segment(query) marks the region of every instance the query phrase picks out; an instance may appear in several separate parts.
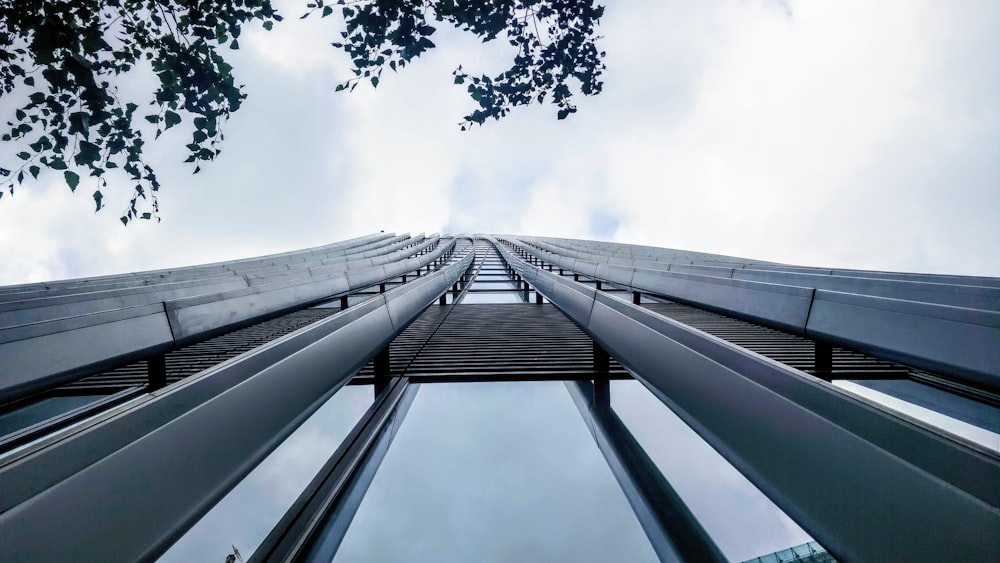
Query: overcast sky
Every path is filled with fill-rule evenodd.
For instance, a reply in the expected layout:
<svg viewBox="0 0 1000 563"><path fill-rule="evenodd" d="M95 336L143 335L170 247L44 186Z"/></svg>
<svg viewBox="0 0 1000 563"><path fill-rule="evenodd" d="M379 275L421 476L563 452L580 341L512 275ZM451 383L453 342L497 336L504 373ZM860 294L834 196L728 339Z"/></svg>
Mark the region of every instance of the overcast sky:
<svg viewBox="0 0 1000 563"><path fill-rule="evenodd" d="M73 195L53 173L0 202L0 283L16 283L192 264L306 247L382 230L401 232L495 232L580 237L664 246L801 264L990 275L1000 275L1000 29L1000 3L995 1L923 2L912 0L787 2L760 0L689 2L635 0L610 3L601 26L608 67L605 93L579 102L580 112L560 122L549 107L521 108L503 121L462 134L456 125L473 104L449 74L459 63L475 73L500 71L513 55L506 44L483 45L457 32L438 31L437 48L398 75L385 77L377 90L361 86L351 95L332 91L348 74L346 59L327 44L338 36L339 21L297 18L300 2L279 3L287 19L272 32L246 30L231 58L250 98L228 124L222 157L194 177L183 161L187 134L166 135L150 146L164 186L160 197L163 223L124 227L116 220L127 199L127 183L108 190L111 207L95 215L88 191ZM10 97L0 101L3 116L14 113ZM1 146L0 162L11 161L10 146Z"/></svg>

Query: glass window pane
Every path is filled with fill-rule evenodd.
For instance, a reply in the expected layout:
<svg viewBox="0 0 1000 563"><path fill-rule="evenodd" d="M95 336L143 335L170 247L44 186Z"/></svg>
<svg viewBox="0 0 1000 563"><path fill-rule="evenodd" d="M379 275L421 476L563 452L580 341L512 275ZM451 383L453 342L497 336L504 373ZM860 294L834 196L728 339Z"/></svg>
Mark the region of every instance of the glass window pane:
<svg viewBox="0 0 1000 563"><path fill-rule="evenodd" d="M838 380L832 384L850 392L885 406L893 410L941 429L993 450L1000 452L1000 434L995 430L1000 422L1000 416L997 416L997 409L952 395L946 404L942 398L924 392L919 395L914 394L921 385L905 381L891 382L857 382ZM906 397L912 401L922 399L935 399L932 405L942 410L947 407L968 403L961 414L980 418L986 428L980 427L903 399L887 394L889 392ZM948 396L945 392L929 389L936 394ZM907 382L917 387L906 386Z"/></svg>
<svg viewBox="0 0 1000 563"><path fill-rule="evenodd" d="M334 560L339 563L359 561L509 562L514 561L657 561L637 520L562 382L534 382L526 383L479 383L422 385L346 535Z"/></svg>
<svg viewBox="0 0 1000 563"><path fill-rule="evenodd" d="M726 557L734 561L741 561L808 542L812 538L638 381L611 381L611 400L613 409L644 449Z"/></svg>
<svg viewBox="0 0 1000 563"><path fill-rule="evenodd" d="M525 303L523 297L523 293L517 292L489 293L477 292L468 292L459 304L496 304Z"/></svg>
<svg viewBox="0 0 1000 563"><path fill-rule="evenodd" d="M0 437L28 427L40 422L63 414L75 409L96 402L107 395L83 395L81 396L54 396L45 398L8 412L0 413Z"/></svg>
<svg viewBox="0 0 1000 563"><path fill-rule="evenodd" d="M234 545L246 559L256 549L373 402L375 393L370 385L344 386L298 428L164 554L160 561L224 561Z"/></svg>

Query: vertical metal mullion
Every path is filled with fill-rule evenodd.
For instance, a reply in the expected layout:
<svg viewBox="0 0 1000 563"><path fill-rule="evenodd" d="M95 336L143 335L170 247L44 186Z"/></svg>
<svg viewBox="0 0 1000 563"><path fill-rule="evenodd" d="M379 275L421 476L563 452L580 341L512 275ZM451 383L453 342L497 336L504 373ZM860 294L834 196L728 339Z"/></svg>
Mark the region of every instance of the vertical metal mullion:
<svg viewBox="0 0 1000 563"><path fill-rule="evenodd" d="M306 556L311 546L317 541L328 520L327 516L335 511L349 523L357 509L386 450L418 387L410 386L407 377L394 377L383 393L368 410L250 558L250 562L273 561L297 561ZM347 525L342 525L340 532L346 532ZM359 474L365 474L366 479L358 479Z"/></svg>
<svg viewBox="0 0 1000 563"><path fill-rule="evenodd" d="M581 381L565 382L568 390L647 536L660 561L726 561L720 550L658 468L610 406L608 380L598 380L593 382Z"/></svg>

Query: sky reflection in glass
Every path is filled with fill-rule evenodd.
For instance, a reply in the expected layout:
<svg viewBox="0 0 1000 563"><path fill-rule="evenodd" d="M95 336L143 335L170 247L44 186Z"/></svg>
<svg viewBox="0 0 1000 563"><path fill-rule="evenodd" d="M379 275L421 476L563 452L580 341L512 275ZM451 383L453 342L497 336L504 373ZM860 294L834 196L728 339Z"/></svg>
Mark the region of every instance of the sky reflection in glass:
<svg viewBox="0 0 1000 563"><path fill-rule="evenodd" d="M888 408L976 443L994 451L1000 452L1000 435L990 429L982 428L899 398L891 396L880 391L852 381L836 380L833 385L880 404ZM995 417L995 410L983 405L984 410L992 411ZM997 422L993 421L991 427L996 428Z"/></svg>
<svg viewBox="0 0 1000 563"><path fill-rule="evenodd" d="M104 398L107 395L82 395L80 396L57 396L45 398L18 409L0 415L0 436L20 430L37 423L87 405Z"/></svg>
<svg viewBox="0 0 1000 563"><path fill-rule="evenodd" d="M334 560L338 563L379 561L490 562L533 561L605 562L612 561L640 562L657 560L637 520L562 382L434 384L422 385Z"/></svg>
<svg viewBox="0 0 1000 563"><path fill-rule="evenodd" d="M159 561L183 562L202 561L224 561L234 544L246 559L255 550L372 403L374 399L374 389L368 385L346 386L339 390L167 551Z"/></svg>
<svg viewBox="0 0 1000 563"><path fill-rule="evenodd" d="M638 381L610 381L612 408L644 449L727 558L740 561L807 542L813 539Z"/></svg>

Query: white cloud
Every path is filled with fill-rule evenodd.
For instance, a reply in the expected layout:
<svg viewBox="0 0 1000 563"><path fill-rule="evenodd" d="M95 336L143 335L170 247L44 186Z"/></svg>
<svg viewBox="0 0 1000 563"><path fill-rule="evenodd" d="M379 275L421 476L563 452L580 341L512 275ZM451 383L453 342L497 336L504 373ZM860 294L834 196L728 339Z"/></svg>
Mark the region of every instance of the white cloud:
<svg viewBox="0 0 1000 563"><path fill-rule="evenodd" d="M990 157L968 158L974 144L997 145L996 109L964 103L969 86L979 86L981 97L998 84L997 63L987 60L985 43L996 43L986 26L968 26L968 19L982 17L965 7L911 3L867 5L795 3L791 19L761 3L745 2L718 7L711 32L683 47L706 62L689 98L695 101L675 126L661 129L655 117L619 130L610 144L609 178L624 218L618 239L800 263L978 273L1000 273L1000 260L983 257L1000 234L992 219L999 204L996 188L1000 172ZM971 169L927 178L950 159L964 159ZM964 69L942 64L959 43L967 60ZM983 80L978 73L992 74L992 80ZM970 30L983 34L970 40Z"/></svg>
<svg viewBox="0 0 1000 563"><path fill-rule="evenodd" d="M609 6L601 28L608 57L605 93L579 101L580 113L560 122L549 107L520 108L504 120L462 134L456 124L474 104L449 75L458 63L475 72L496 72L510 62L509 46L499 42L485 45L456 31L439 31L436 49L397 75L385 75L377 91L363 85L350 95L332 91L346 76L346 60L328 44L340 34L335 18L298 20L299 3L278 6L287 19L272 32L245 30L241 50L228 53L250 97L228 124L223 156L194 177L183 164L183 137L166 137L151 148L163 182L163 224L120 228L115 207L91 217L89 193L71 195L57 182L23 186L15 198L0 200L0 284L194 263L311 246L375 231L483 231L597 237L800 263L999 275L1000 197L1000 58L1000 7L994 2L777 3L753 0L699 4L651 1Z"/></svg>

